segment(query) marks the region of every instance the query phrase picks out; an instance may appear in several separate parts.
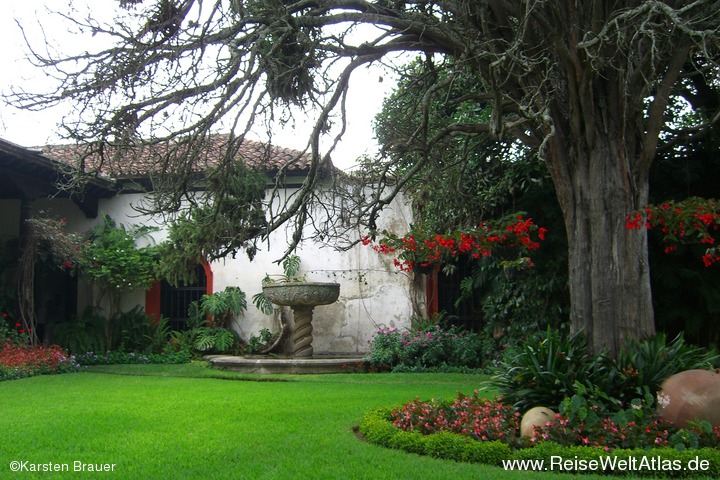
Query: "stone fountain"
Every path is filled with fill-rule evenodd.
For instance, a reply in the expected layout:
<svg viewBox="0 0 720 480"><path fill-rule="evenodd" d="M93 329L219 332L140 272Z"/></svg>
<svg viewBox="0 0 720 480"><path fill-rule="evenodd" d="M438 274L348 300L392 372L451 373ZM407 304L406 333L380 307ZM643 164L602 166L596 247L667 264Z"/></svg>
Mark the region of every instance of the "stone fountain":
<svg viewBox="0 0 720 480"><path fill-rule="evenodd" d="M292 347L292 358L313 358L313 334L312 318L314 308L319 305L332 304L338 299L340 286L338 283L317 282L287 282L265 285L263 287L263 291L266 297L274 304L291 307L293 311L293 323L290 329L290 335Z"/></svg>
<svg viewBox="0 0 720 480"><path fill-rule="evenodd" d="M362 354L320 354L313 357L313 330L312 321L314 308L319 305L327 305L335 302L339 296L340 287L338 283L300 281L287 271L281 282L268 282L263 285L263 294L267 300L277 305L291 307L293 311L293 318L286 327L289 338L285 343L284 352L289 356L251 355L246 356L212 355L203 357L212 363L214 368L246 373L272 374L276 373L293 374L307 374L338 373L357 370L363 368Z"/></svg>

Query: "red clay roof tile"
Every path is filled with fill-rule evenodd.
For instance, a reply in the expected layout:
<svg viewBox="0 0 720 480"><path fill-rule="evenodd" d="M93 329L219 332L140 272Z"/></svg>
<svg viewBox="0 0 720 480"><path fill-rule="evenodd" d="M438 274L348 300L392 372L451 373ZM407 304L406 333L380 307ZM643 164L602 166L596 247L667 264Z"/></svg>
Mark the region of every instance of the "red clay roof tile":
<svg viewBox="0 0 720 480"><path fill-rule="evenodd" d="M91 145L49 145L41 147L44 156L77 168L82 160L85 171L96 171L103 176L114 178L146 176L150 174L164 171L165 160L169 153L179 155L172 150L179 144L165 142L152 145L146 144L121 148L109 146L104 148L102 156L99 150ZM273 173L286 166L286 172L300 172L309 169L311 164L311 155L297 150L274 146L255 141L245 140L239 145L236 157L243 159L247 166ZM199 149L192 170L201 171L210 166L216 165L228 146L229 135L219 134L206 137L207 144L205 148Z"/></svg>

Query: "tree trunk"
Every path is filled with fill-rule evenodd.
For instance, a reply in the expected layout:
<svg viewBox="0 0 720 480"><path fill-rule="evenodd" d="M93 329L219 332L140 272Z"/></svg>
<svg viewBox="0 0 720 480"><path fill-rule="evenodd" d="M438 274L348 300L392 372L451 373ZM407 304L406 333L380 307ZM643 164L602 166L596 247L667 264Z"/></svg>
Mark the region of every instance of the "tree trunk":
<svg viewBox="0 0 720 480"><path fill-rule="evenodd" d="M593 352L605 351L615 357L620 346L628 339L644 338L655 333L649 274L646 230L626 230L626 215L646 207L648 199L648 184L647 173L633 174L628 161L628 145L624 137L596 134L592 149L583 151L582 146L570 145L561 141L563 134L559 131L550 143L548 162L563 212L569 245L569 285L571 304L571 326L573 331L586 331Z"/></svg>

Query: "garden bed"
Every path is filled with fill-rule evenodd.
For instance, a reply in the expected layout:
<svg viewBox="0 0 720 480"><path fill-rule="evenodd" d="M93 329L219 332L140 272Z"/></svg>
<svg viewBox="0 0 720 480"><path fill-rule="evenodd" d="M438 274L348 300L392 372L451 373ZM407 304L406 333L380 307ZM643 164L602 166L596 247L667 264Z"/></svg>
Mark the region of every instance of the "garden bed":
<svg viewBox="0 0 720 480"><path fill-rule="evenodd" d="M672 448L645 449L616 449L611 451L585 446L564 446L551 442L542 442L527 448L512 449L507 443L496 441L477 441L459 434L443 431L429 435L424 435L416 431L408 431L395 427L390 419L391 408L380 408L371 411L364 416L358 428L359 433L370 443L415 454L500 467L507 470L551 471L561 473L573 473L623 475L638 477L670 477L677 478L720 477L720 450L711 448L677 450Z"/></svg>

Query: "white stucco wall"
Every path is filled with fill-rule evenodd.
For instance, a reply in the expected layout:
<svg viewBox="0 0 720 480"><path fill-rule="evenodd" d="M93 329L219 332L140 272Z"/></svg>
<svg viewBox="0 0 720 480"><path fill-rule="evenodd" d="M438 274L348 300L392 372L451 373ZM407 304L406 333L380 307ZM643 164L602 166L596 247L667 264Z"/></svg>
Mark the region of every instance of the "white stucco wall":
<svg viewBox="0 0 720 480"><path fill-rule="evenodd" d="M304 240L297 252L302 261L300 273L309 281L332 281L340 283L340 297L335 304L316 307L314 313L314 349L316 353L360 353L365 351L373 333L380 327L409 327L412 318L423 305L424 293L414 285L413 279L393 266L391 257L379 255L368 246L357 245L348 251L343 252ZM238 286L245 292L249 308L236 320L236 330L245 339L258 334L262 328L278 331L279 311L274 315L265 315L252 304L251 298L261 290L261 282L266 274L282 274L282 267L276 263L287 247L287 233L282 228L271 235L269 243L259 244L260 250L251 262L242 251L236 257L210 263L214 278L213 291L222 291L228 286ZM139 224L159 227L159 231L153 234L154 241L159 242L165 239L162 220L141 216L131 207L141 202L143 194L121 194L113 198L101 200L99 210L127 227ZM98 218L88 220L72 202L59 199L37 201L33 207L33 211L43 210L55 216L67 217L67 231L85 231L102 220ZM411 211L401 198L386 208L378 226L402 235L409 227ZM137 305L144 306L146 292L136 291L124 295L122 309L127 311ZM80 288L80 307L92 301L90 291ZM281 313L291 319L290 309ZM358 237L367 232L355 232Z"/></svg>

